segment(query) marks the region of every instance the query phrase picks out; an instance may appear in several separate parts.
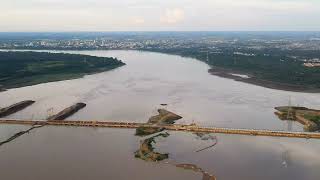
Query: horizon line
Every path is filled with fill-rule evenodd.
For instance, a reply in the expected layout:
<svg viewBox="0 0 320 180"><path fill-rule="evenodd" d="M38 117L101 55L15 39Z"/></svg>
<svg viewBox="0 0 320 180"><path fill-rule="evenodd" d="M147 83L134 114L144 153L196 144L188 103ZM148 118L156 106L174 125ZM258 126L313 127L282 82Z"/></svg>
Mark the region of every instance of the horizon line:
<svg viewBox="0 0 320 180"><path fill-rule="evenodd" d="M78 30L80 31L0 31L0 33L112 33L131 32L173 32L320 32L320 30L303 30L305 31L299 30L169 30L151 31L139 31L135 30L129 31L84 31Z"/></svg>

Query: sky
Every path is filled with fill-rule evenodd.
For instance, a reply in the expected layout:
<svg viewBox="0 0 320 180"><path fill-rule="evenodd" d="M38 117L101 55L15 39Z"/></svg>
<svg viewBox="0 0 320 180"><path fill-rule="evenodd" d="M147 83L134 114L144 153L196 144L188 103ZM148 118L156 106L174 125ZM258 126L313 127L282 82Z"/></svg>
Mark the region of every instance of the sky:
<svg viewBox="0 0 320 180"><path fill-rule="evenodd" d="M320 0L0 0L0 32L45 31L320 31Z"/></svg>

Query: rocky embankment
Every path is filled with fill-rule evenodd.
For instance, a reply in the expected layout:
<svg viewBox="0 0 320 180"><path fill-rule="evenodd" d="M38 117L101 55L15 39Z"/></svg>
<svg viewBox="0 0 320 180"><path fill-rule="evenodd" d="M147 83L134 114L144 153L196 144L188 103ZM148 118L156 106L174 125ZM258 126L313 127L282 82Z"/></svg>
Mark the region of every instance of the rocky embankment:
<svg viewBox="0 0 320 180"><path fill-rule="evenodd" d="M160 161L168 158L170 156L166 153L162 153L164 154L158 152L154 152L154 147L152 146L156 143L155 139L159 137L167 138L169 135L168 133L161 133L159 134L154 136L146 139L141 142L140 147L135 153L135 157L147 161L151 161L155 162L156 161Z"/></svg>
<svg viewBox="0 0 320 180"><path fill-rule="evenodd" d="M153 116L149 119L148 123L155 124L174 124L176 120L178 120L182 118L182 117L174 113L164 109L158 109L158 112L159 114L155 116Z"/></svg>
<svg viewBox="0 0 320 180"><path fill-rule="evenodd" d="M304 125L304 130L310 132L320 131L320 110L310 109L305 107L289 106L281 106L274 108L278 111L274 113L282 120L291 120L296 121Z"/></svg>
<svg viewBox="0 0 320 180"><path fill-rule="evenodd" d="M12 105L8 107L0 109L0 118L3 117L13 114L33 104L34 103L36 102L31 100L25 100L27 101L22 101L18 103Z"/></svg>
<svg viewBox="0 0 320 180"><path fill-rule="evenodd" d="M154 147L152 146L156 143L155 139L161 137L165 138L169 136L169 134L167 133L161 133L159 134L143 140L140 145L140 149L135 152L135 157L147 161L160 161L168 158L168 154L163 154L156 152L154 152ZM158 109L158 115L150 117L147 123L149 124L156 125L154 126L159 125L174 124L176 120L181 119L182 117L174 113L164 109ZM136 129L136 135L139 136L145 136L160 132L164 130L164 128L154 127L146 127L142 126Z"/></svg>
<svg viewBox="0 0 320 180"><path fill-rule="evenodd" d="M178 120L182 118L182 117L174 113L164 109L158 109L158 115L150 117L147 123L157 125L159 125L174 124L176 120ZM140 127L136 129L136 135L141 136L151 135L152 134L163 131L164 129L165 128L151 127Z"/></svg>
<svg viewBox="0 0 320 180"><path fill-rule="evenodd" d="M87 105L84 103L76 103L76 104L69 107L63 110L55 115L51 116L47 118L48 121L57 120L63 120L74 114L80 110L81 109L85 107Z"/></svg>

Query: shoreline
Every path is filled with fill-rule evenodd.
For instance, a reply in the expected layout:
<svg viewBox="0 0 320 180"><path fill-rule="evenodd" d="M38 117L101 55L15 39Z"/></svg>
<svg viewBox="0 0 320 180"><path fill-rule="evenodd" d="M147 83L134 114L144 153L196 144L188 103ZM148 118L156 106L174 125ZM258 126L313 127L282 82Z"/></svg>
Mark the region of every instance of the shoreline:
<svg viewBox="0 0 320 180"><path fill-rule="evenodd" d="M231 79L237 81L262 87L276 90L280 90L293 92L310 93L320 93L320 88L314 88L296 85L275 82L267 80L259 79L249 74L244 73L240 71L218 67L209 67L211 68L207 71L212 75L213 75L224 78ZM246 76L248 76L248 78L244 78L233 74L238 74Z"/></svg>
<svg viewBox="0 0 320 180"><path fill-rule="evenodd" d="M256 78L248 73L245 73L241 71L230 69L225 68L221 67L211 66L208 64L210 67L211 68L207 71L212 75L224 78L231 79L237 81L262 87L270 89L287 91L291 92L310 93L320 93L320 88L315 88L309 87L277 82L266 80ZM79 49L61 49L56 49L0 49L0 51L22 51L20 50L33 51L41 50L50 51L54 50L61 51L75 51L73 50L82 51L100 50L105 51L119 50L132 51L140 51L157 53L161 53L169 55L174 55L182 57L191 58L202 62L207 63L202 60L195 57L185 56L179 53L166 52L160 51L156 51L144 49ZM90 75L99 73L116 69L117 67L113 67L110 69L97 71L97 72L78 74L71 74L72 77L64 78L60 78L57 80L51 80L46 82L34 83L30 84L24 83L18 85L3 87L5 86L0 87L0 93L11 89L24 87L47 83L60 81L78 79L83 77L86 75ZM238 76L239 75L249 76L249 78L245 78ZM238 75L233 75L237 73ZM120 67L124 65L118 66Z"/></svg>
<svg viewBox="0 0 320 180"><path fill-rule="evenodd" d="M82 78L86 75L94 74L109 71L125 65L125 63L113 57L102 57L72 53L60 53L40 52L30 51L26 52L20 51L12 51L2 52L0 51L1 56L5 57L2 59L3 67L0 69L5 70L2 74L1 72L0 83L0 93L4 90L29 86L51 82L59 81Z"/></svg>
<svg viewBox="0 0 320 180"><path fill-rule="evenodd" d="M88 75L92 75L110 71L114 70L123 66L127 64L123 64L123 65L111 67L106 68L102 70L95 71L95 72L86 73L82 73L66 74L69 76L58 77L54 77L60 74L48 74L43 76L47 76L51 79L47 79L46 81L32 82L28 82L20 83L13 85L7 85L9 86L1 85L2 89L0 89L0 93L3 92L7 91L11 89L21 88L25 87L38 85L41 84L56 82L62 81L66 81L71 80L80 79Z"/></svg>

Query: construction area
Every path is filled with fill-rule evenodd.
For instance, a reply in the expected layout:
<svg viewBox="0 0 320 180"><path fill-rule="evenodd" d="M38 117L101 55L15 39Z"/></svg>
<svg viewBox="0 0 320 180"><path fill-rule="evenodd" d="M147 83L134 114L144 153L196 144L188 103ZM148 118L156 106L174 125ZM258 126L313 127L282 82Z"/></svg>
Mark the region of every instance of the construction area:
<svg viewBox="0 0 320 180"><path fill-rule="evenodd" d="M10 124L31 125L32 127L53 126L63 126L86 127L114 128L141 129L146 129L145 133L150 133L147 131L161 130L193 132L209 133L232 134L238 135L261 136L286 137L295 138L311 138L320 139L320 133L303 132L281 131L266 130L248 129L221 128L217 127L202 127L195 124L186 125L180 124L174 124L174 121L183 117L181 117L169 111L163 109L159 109L159 115L150 118L150 120L146 123L127 122L97 121L83 121L75 120L77 121L64 120L86 106L86 104L82 103L76 103L76 104L67 108L55 115L49 117L45 120L31 120L9 119L0 119L0 124ZM0 118L7 116L23 109L33 104L35 101L22 101L6 108L0 109Z"/></svg>
<svg viewBox="0 0 320 180"><path fill-rule="evenodd" d="M320 139L320 133L298 132L275 131L267 130L245 129L222 128L212 127L200 127L194 124L192 125L182 125L178 124L168 125L154 125L146 123L122 122L116 122L94 121L63 121L59 120L49 121L22 120L9 120L1 119L0 124L11 124L30 125L35 126L33 125L60 126L88 127L113 128L118 128L135 129L140 127L153 128L164 128L165 130L176 131L196 132L209 133L232 134L244 135L257 136L270 136L281 137L304 138L308 138L306 139L313 138Z"/></svg>

